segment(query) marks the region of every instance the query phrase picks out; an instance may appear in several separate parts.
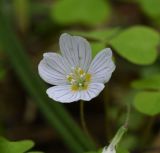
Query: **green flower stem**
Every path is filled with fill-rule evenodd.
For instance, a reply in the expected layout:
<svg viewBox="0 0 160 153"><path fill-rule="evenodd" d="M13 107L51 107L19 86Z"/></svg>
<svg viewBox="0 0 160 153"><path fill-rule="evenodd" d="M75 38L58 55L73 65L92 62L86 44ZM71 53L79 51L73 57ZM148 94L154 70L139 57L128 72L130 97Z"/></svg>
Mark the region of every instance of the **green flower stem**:
<svg viewBox="0 0 160 153"><path fill-rule="evenodd" d="M76 152L79 153L93 149L95 149L95 146L91 139L86 136L80 129L63 107L59 104L52 101L47 97L45 92L46 88L44 84L39 78L37 75L37 71L35 74L31 67L28 56L25 52L23 48L20 44L9 24L3 12L3 8L5 8L1 2L3 1L0 1L0 43L2 48L6 53L8 55L12 65L17 74L21 80L24 86L28 92L35 100L35 101L46 118L49 122L57 131L60 134L64 141L72 151L72 152Z"/></svg>
<svg viewBox="0 0 160 153"><path fill-rule="evenodd" d="M80 101L80 118L82 127L84 131L88 136L89 134L86 124L84 116L84 102L82 101Z"/></svg>
<svg viewBox="0 0 160 153"><path fill-rule="evenodd" d="M84 131L89 138L93 140L93 139L87 127L84 115L84 101L81 100L80 103L80 119L82 127Z"/></svg>

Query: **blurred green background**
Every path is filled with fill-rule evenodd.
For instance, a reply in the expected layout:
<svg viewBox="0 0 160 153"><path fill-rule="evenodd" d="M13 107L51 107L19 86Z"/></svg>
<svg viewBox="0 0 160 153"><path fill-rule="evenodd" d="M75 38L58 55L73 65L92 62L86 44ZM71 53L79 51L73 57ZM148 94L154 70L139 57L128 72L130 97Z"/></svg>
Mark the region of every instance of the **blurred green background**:
<svg viewBox="0 0 160 153"><path fill-rule="evenodd" d="M30 139L35 142L35 146L30 142L19 142L20 149L15 151L11 150L3 150L6 146L8 142L2 138L0 140L0 153L22 153L32 148L31 150L39 150L46 153L62 153L67 152L82 153L94 150L107 145L119 127L123 124L126 113L126 104L131 104L131 112L130 117L129 130L119 145L134 153L159 153L160 151L160 63L160 0L11 0L0 0L0 135L10 140L19 140ZM58 41L59 37L64 31L74 35L79 35L84 37L91 43L93 57L103 48L108 47L112 48L116 65L116 69L109 83L107 83L104 91L96 98L91 101L85 103L85 117L88 128L94 140L88 137L83 131L81 127L79 111L79 102L68 104L60 104L49 99L46 95L45 91L48 86L39 78L37 68L39 62L42 58L43 53L49 51L59 51Z"/></svg>

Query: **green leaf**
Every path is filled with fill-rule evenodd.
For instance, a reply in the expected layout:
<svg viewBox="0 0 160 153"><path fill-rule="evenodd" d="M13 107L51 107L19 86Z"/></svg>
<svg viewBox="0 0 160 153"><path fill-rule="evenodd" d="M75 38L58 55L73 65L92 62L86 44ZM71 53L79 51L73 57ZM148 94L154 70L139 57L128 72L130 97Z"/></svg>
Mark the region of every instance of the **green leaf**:
<svg viewBox="0 0 160 153"><path fill-rule="evenodd" d="M150 28L142 26L136 26L134 27L129 28L113 38L110 42L111 45L115 50L120 55L129 61L136 64L146 65L147 64L151 64L156 60L157 56L157 49L159 42L159 33Z"/></svg>
<svg viewBox="0 0 160 153"><path fill-rule="evenodd" d="M105 44L98 42L93 42L92 44L91 42L92 52L92 58L94 58L98 52L99 52L103 49L105 48Z"/></svg>
<svg viewBox="0 0 160 153"><path fill-rule="evenodd" d="M137 1L140 5L142 9L149 17L156 18L160 18L160 0L137 0Z"/></svg>
<svg viewBox="0 0 160 153"><path fill-rule="evenodd" d="M51 14L54 20L61 24L65 24L81 23L89 25L95 25L99 24L107 19L108 19L110 12L110 7L106 0L101 0L64 0L60 0L53 4L53 8L52 9Z"/></svg>
<svg viewBox="0 0 160 153"><path fill-rule="evenodd" d="M120 29L118 28L107 28L109 29L105 29L90 31L70 31L71 34L82 36L87 38L97 40L101 42L107 43L110 39L118 33Z"/></svg>
<svg viewBox="0 0 160 153"><path fill-rule="evenodd" d="M34 142L29 140L17 141L9 141L1 137L0 138L0 152L3 153L24 153L30 149L34 146Z"/></svg>
<svg viewBox="0 0 160 153"><path fill-rule="evenodd" d="M153 92L145 91L147 92L143 91L145 92L141 92L136 95L134 101L134 105L137 110L141 112L152 116L155 115L159 114L160 112L160 92Z"/></svg>
<svg viewBox="0 0 160 153"><path fill-rule="evenodd" d="M143 79L134 81L132 84L133 87L137 89L147 89L160 90L160 74L156 74L152 76L150 76L148 77Z"/></svg>
<svg viewBox="0 0 160 153"><path fill-rule="evenodd" d="M25 152L28 151L34 146L34 142L30 140L13 141L10 141L2 137L0 137L0 152L3 153L27 153ZM34 151L32 152L27 152L28 153L42 153L44 152Z"/></svg>

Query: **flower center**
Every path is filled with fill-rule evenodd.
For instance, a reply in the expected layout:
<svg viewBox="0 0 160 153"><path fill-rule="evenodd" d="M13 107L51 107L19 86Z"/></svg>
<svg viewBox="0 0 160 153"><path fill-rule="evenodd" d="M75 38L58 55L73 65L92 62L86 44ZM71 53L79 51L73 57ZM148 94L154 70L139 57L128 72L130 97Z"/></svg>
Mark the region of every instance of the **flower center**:
<svg viewBox="0 0 160 153"><path fill-rule="evenodd" d="M71 88L73 91L82 90L87 90L88 88L88 86L90 82L91 78L91 74L84 72L84 70L79 67L77 68L73 68L73 71L68 75L67 76L67 81L70 85L71 83Z"/></svg>

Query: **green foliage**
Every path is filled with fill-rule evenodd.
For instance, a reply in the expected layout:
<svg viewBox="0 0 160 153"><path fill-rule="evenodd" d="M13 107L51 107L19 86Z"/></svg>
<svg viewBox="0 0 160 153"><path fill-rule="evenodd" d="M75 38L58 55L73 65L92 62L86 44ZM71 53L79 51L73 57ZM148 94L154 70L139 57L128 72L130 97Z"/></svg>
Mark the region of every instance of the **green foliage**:
<svg viewBox="0 0 160 153"><path fill-rule="evenodd" d="M137 89L148 89L159 90L160 88L160 74L156 74L151 76L150 76L144 79L134 81L132 84L133 87Z"/></svg>
<svg viewBox="0 0 160 153"><path fill-rule="evenodd" d="M149 17L154 18L159 18L160 20L160 0L137 0L137 1L140 5L142 9Z"/></svg>
<svg viewBox="0 0 160 153"><path fill-rule="evenodd" d="M141 92L137 94L134 100L134 104L135 108L141 112L152 116L160 113L160 92L156 92L144 91L145 92Z"/></svg>
<svg viewBox="0 0 160 153"><path fill-rule="evenodd" d="M7 139L0 137L0 152L3 153L26 153L26 151L28 151L34 146L34 142L30 140L16 141L8 141ZM43 153L41 152L27 152L30 153Z"/></svg>
<svg viewBox="0 0 160 153"><path fill-rule="evenodd" d="M123 57L129 61L136 64L146 65L147 64L151 64L156 60L157 56L157 47L159 43L159 33L150 28L142 26L135 26L123 31L123 32L113 38L110 42L111 45L115 50L118 53Z"/></svg>
<svg viewBox="0 0 160 153"><path fill-rule="evenodd" d="M142 26L135 26L125 30L121 30L118 28L113 28L100 30L90 31L71 31L71 33L75 35L79 35L95 41L97 42L93 42L93 56L94 56L99 52L102 47L109 44L110 45L114 48L117 53L126 59L133 63L143 65L152 64L156 59L158 55L157 52L157 48L160 41L160 38L158 32L157 32L152 29L148 27Z"/></svg>
<svg viewBox="0 0 160 153"><path fill-rule="evenodd" d="M118 28L108 28L106 29L97 30L89 31L72 31L70 32L74 35L77 35L91 39L96 40L100 42L108 43L109 40L118 33L120 29Z"/></svg>
<svg viewBox="0 0 160 153"><path fill-rule="evenodd" d="M109 17L110 11L110 7L107 1L101 0L64 0L60 0L53 4L53 7L51 11L51 14L54 20L59 23L62 24L66 25L67 24L82 23L88 25L96 25L104 21Z"/></svg>
<svg viewBox="0 0 160 153"><path fill-rule="evenodd" d="M134 81L132 84L133 87L137 89L143 89L141 90L149 89L153 91L143 91L139 93L135 96L134 103L135 108L139 111L146 114L151 115L155 115L159 113L160 113L160 81L160 74L158 73L143 79Z"/></svg>
<svg viewBox="0 0 160 153"><path fill-rule="evenodd" d="M99 52L106 47L104 43L94 42L92 44L91 42L92 52L92 58L94 58L98 52Z"/></svg>

